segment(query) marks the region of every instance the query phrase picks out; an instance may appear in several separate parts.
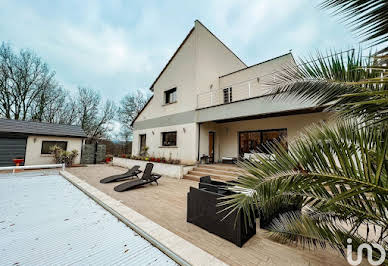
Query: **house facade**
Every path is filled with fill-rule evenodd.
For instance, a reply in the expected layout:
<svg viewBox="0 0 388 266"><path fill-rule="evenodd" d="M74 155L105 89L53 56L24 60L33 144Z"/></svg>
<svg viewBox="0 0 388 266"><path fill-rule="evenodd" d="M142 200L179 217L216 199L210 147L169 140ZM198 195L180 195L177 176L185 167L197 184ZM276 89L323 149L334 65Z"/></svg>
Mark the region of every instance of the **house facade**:
<svg viewBox="0 0 388 266"><path fill-rule="evenodd" d="M286 137L287 140L292 140L302 128L312 123L325 120L329 117L329 113L323 113L321 108L317 108L314 103L295 100L275 100L268 94L269 88L266 84L274 77L274 73L281 70L285 66L296 64L291 53L289 53L249 67L240 59L198 20L175 53L150 87L153 95L146 105L133 122L134 133L133 137L132 154L137 155L147 146L148 156L180 159L183 164L195 164L206 155L211 162L219 162L226 159L237 158L253 150L260 150L263 144L269 141Z"/></svg>
<svg viewBox="0 0 388 266"><path fill-rule="evenodd" d="M54 164L54 159L51 153L50 148L56 145L67 151L78 150L78 155L73 162L76 164L80 164L82 147L87 136L81 127L77 126L24 121L4 119L0 119L0 167L5 166L11 166L15 165L12 159L19 158L25 159L22 165L39 165Z"/></svg>

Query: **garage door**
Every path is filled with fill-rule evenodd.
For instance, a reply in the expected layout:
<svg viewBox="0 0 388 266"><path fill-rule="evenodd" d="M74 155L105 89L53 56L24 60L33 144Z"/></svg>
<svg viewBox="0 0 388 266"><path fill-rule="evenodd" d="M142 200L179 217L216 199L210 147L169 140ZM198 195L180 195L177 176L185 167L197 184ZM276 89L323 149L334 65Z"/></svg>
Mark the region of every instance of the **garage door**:
<svg viewBox="0 0 388 266"><path fill-rule="evenodd" d="M26 138L8 138L0 137L0 167L5 166L13 166L14 164L12 160L12 159L17 158L24 158L25 156L26 144Z"/></svg>

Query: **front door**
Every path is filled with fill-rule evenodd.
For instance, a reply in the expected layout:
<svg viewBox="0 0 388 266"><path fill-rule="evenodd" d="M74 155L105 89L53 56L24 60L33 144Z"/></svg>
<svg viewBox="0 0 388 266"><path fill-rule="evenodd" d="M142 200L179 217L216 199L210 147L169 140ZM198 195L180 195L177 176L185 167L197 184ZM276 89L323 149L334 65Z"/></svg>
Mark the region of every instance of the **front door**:
<svg viewBox="0 0 388 266"><path fill-rule="evenodd" d="M210 163L214 163L214 156L215 150L214 152L215 136L215 132L209 132L209 161Z"/></svg>

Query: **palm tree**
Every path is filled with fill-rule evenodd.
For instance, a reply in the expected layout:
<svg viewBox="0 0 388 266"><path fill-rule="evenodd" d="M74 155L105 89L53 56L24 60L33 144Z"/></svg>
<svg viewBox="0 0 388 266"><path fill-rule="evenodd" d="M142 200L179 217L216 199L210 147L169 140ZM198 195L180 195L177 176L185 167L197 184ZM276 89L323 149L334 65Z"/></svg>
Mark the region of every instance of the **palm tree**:
<svg viewBox="0 0 388 266"><path fill-rule="evenodd" d="M238 194L226 197L222 204L229 206L228 211L245 212L248 223L252 218L250 213L258 208L263 219L274 218L269 226L270 237L280 242L312 247L323 247L330 246L343 252L350 237L355 249L360 243L375 241L388 250L388 121L388 78L386 65L388 48L385 47L375 54L370 54L365 60L362 53L353 50L343 53L332 53L327 56L320 54L312 60L302 60L298 66L285 66L283 70L277 74L276 82L272 83L274 90L274 99L295 97L301 100L311 100L337 114L335 119L327 123L313 125L305 130L297 139L290 143L287 150L279 143L272 144L267 147L277 160L268 160L259 154L255 154L255 160L238 162L249 174L240 177L237 181L242 189L251 192ZM335 14L342 14L367 41L376 44L385 44L388 40L388 20L386 14L388 3L382 0L327 0L322 3L322 7L335 9ZM273 218L277 210L296 201L301 203L303 207L302 211L290 211ZM370 235L373 230L375 238L371 239ZM360 231L363 227L367 229L364 233Z"/></svg>

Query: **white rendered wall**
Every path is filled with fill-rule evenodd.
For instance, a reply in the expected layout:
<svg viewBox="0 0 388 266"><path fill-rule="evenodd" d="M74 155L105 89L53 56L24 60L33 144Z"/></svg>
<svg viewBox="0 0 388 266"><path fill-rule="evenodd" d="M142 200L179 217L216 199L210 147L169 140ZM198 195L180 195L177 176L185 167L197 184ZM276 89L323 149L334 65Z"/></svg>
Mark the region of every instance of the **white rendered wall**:
<svg viewBox="0 0 388 266"><path fill-rule="evenodd" d="M132 152L133 155L139 155L140 147L140 140L139 135L146 134L146 145L149 149L147 154L151 157L164 157L167 159L171 158L174 159L180 159L182 164L195 164L197 155L197 142L198 144L197 135L197 123L189 123L191 124L186 124L170 126L166 127L154 128L139 130L135 130L133 135ZM177 146L173 147L162 147L162 132L169 132L171 131L177 131Z"/></svg>
<svg viewBox="0 0 388 266"><path fill-rule="evenodd" d="M29 136L27 139L26 152L25 161L25 165L35 165L54 164L53 155L49 154L41 154L42 141L67 141L67 151L77 150L79 155L75 159L74 163L79 165L81 154L83 138L56 137L52 136Z"/></svg>

